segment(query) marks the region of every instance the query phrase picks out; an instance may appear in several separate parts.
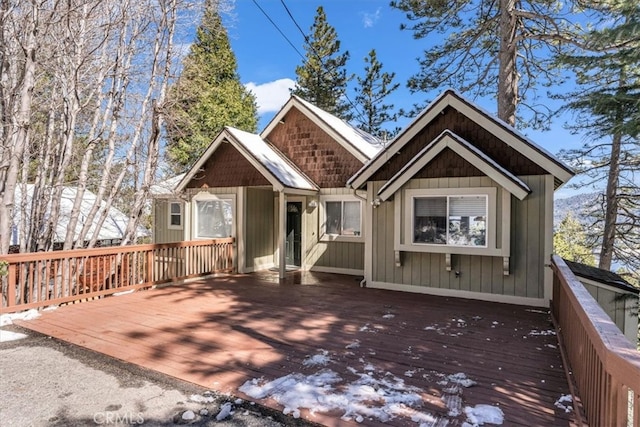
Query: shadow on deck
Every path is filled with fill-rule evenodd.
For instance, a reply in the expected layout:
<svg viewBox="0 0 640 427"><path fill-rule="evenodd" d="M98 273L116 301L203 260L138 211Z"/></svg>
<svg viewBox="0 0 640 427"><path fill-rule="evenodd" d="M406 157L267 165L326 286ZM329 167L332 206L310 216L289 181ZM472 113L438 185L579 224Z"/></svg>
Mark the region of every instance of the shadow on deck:
<svg viewBox="0 0 640 427"><path fill-rule="evenodd" d="M367 425L412 425L431 416L432 425L461 425L465 420L464 407L485 404L500 407L504 414L504 426L574 426L573 414L555 405L560 397L570 393L549 311L530 307L362 288L357 277L329 274L292 272L281 282L272 271L247 275L236 275L198 281L68 306L43 313L40 318L19 324L24 327L209 388L247 398L238 388L246 382L258 378L269 381L294 373L302 377L330 369L342 380L332 390L354 385L364 378L378 391L395 387L402 393L419 395L422 403L414 409L399 404L385 421L371 413L363 416ZM356 421L343 420L344 410L312 413L303 409L300 416L325 425L356 425ZM264 405L283 410L275 400L253 398ZM470 387L463 387L459 378L467 378L476 383Z"/></svg>

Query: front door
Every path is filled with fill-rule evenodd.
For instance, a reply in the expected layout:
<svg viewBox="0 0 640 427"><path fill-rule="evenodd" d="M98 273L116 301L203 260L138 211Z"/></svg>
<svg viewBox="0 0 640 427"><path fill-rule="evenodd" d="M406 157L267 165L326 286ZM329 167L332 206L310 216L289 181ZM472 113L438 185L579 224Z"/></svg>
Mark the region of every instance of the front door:
<svg viewBox="0 0 640 427"><path fill-rule="evenodd" d="M301 266L302 232L301 234L302 224L302 202L287 202L287 215L286 258L286 264L289 266Z"/></svg>

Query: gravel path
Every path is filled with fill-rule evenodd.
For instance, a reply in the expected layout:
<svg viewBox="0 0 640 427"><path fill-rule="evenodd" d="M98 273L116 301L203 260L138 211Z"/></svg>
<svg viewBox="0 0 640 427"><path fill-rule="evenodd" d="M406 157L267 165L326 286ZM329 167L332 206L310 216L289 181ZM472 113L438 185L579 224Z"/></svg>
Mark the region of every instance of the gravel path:
<svg viewBox="0 0 640 427"><path fill-rule="evenodd" d="M14 426L72 426L127 425L169 426L178 424L197 426L241 426L245 427L312 426L304 421L288 417L279 412L206 389L93 352L12 325L3 327L1 332L10 331L26 334L28 338L0 343L0 423L3 427Z"/></svg>

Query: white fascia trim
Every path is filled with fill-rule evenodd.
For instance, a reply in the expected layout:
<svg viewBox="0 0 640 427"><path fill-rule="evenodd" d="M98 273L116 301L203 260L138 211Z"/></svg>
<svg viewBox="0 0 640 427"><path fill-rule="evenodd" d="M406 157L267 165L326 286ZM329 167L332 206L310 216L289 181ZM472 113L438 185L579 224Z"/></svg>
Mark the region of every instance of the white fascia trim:
<svg viewBox="0 0 640 427"><path fill-rule="evenodd" d="M200 157L198 160L185 175L176 187L174 192L178 193L182 192L185 188L187 184L200 169L211 155L218 148L225 138L227 133L226 128L223 129Z"/></svg>
<svg viewBox="0 0 640 427"><path fill-rule="evenodd" d="M255 168L269 181L272 186L274 191L279 192L285 191L289 194L293 194L312 195L317 193L316 189L310 190L300 189L285 187L283 183L249 152L243 144L237 140L233 133L228 131L226 127L224 129L207 149L206 151L198 160L177 186L176 191L182 191L186 185L203 165L210 156L217 150L220 145L226 141L232 145L237 150L249 161L251 165Z"/></svg>
<svg viewBox="0 0 640 427"><path fill-rule="evenodd" d="M361 162L364 164L371 159L363 153L348 141L345 137L330 126L306 106L300 99L293 95L274 117L264 130L259 135L264 139L268 136L290 110L294 106L300 110L305 116L335 140Z"/></svg>
<svg viewBox="0 0 640 427"><path fill-rule="evenodd" d="M378 153L375 157L348 180L347 186L354 188L359 188L380 168L393 157L429 123L446 108L448 104L447 97L448 92L445 91L424 109L422 113L415 118L408 126L397 135L389 145Z"/></svg>
<svg viewBox="0 0 640 427"><path fill-rule="evenodd" d="M273 118L267 125L260 134L261 139L266 139L266 138L280 122L289 111L294 103L294 98L295 97L291 96L288 101L287 101Z"/></svg>
<svg viewBox="0 0 640 427"><path fill-rule="evenodd" d="M412 122L384 149L354 175L346 184L351 187L359 188L380 168L406 145L419 132L448 106L451 106L497 137L502 141L530 159L565 183L575 174L555 160L552 155L508 125L468 101L454 90L447 90L438 97Z"/></svg>
<svg viewBox="0 0 640 427"><path fill-rule="evenodd" d="M384 202L388 199L447 147L451 149L509 192L522 200L531 192L530 188L521 180L500 166L466 141L451 132L446 130L422 150L379 190L378 195Z"/></svg>
<svg viewBox="0 0 640 427"><path fill-rule="evenodd" d="M305 116L325 132L362 163L364 164L371 159L359 150L347 140L344 136L329 125L303 104L294 97L297 108L306 111Z"/></svg>
<svg viewBox="0 0 640 427"><path fill-rule="evenodd" d="M319 191L320 190L309 190L294 188L288 187L284 187L282 191L286 194L289 195L311 196L317 196Z"/></svg>
<svg viewBox="0 0 640 427"><path fill-rule="evenodd" d="M420 286L400 284L385 282L366 282L366 288L381 289L431 295L440 296L462 298L493 302L527 306L549 308L549 302L545 299L525 297L521 297L509 295L493 294L460 290L441 288L435 288L424 286Z"/></svg>
<svg viewBox="0 0 640 427"><path fill-rule="evenodd" d="M490 114L482 110L478 106L473 106L457 97L453 97L449 103L455 109L463 113L469 118L497 137L505 143L549 172L560 179L563 183L568 181L574 174L568 171L553 160L553 156L541 147L501 121L490 116Z"/></svg>

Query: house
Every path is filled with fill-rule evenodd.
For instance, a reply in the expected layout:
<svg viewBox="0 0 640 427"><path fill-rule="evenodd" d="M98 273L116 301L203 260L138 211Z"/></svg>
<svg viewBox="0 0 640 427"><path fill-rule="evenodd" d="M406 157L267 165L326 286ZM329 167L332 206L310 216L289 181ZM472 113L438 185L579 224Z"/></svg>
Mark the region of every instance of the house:
<svg viewBox="0 0 640 427"><path fill-rule="evenodd" d="M363 230L366 202L362 195L346 187L347 180L377 153L381 145L377 139L296 96L292 96L259 136L227 126L215 139L200 158L177 184L172 193L164 192L155 198L154 241L159 243L196 239L232 236L236 238L236 265L239 272L249 272L278 267L282 278L287 268L364 275L364 237Z"/></svg>
<svg viewBox="0 0 640 427"><path fill-rule="evenodd" d="M573 176L572 170L530 140L450 89L441 95L383 149L379 141L294 95L259 136L226 127L176 187L173 198L166 196L156 202L156 242L227 236L235 236L238 271L247 272L278 266L282 278L287 266L364 276L363 286L548 307L552 290L552 272L546 267L552 254L553 192Z"/></svg>
<svg viewBox="0 0 640 427"><path fill-rule="evenodd" d="M552 273L548 266L552 252L553 192L569 180L574 174L567 166L510 126L499 120L453 91L449 89L436 99L386 147L348 181L349 189L366 190L369 203L365 249L365 278L367 286L381 288L464 297L526 305L547 306L552 295Z"/></svg>
<svg viewBox="0 0 640 427"><path fill-rule="evenodd" d="M580 263L564 260L573 273L616 325L632 343L637 344L638 336L638 301L640 290L632 285L617 273Z"/></svg>
<svg viewBox="0 0 640 427"><path fill-rule="evenodd" d="M98 227L97 220L102 210L107 209L104 201L100 203L101 209L97 214L87 233L87 239L92 238L96 233L98 245L103 246L119 245L129 221L129 216L113 206L109 207L107 215L103 223ZM24 218L30 219L30 210L33 202L34 192L36 188L34 184L28 184L24 186L18 185L16 189L15 206L13 212L11 242L12 252L16 252L22 239L20 228L21 219L25 213ZM71 186L64 186L61 193L58 220L53 231L53 249L59 248L65 239L78 189ZM86 222L92 209L96 203L97 197L93 192L85 189L81 201L78 220L75 229L75 236L79 235ZM136 231L136 238L148 237L151 233L146 227L139 225ZM47 201L47 213L50 209L51 201Z"/></svg>

